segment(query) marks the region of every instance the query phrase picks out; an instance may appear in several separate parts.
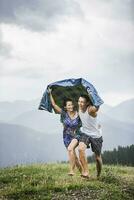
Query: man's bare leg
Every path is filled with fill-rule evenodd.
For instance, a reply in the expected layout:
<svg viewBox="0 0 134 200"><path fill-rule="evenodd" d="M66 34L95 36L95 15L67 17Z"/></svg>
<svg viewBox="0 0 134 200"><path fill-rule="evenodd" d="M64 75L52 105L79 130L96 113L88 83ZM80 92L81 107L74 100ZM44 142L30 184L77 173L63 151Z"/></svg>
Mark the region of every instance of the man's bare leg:
<svg viewBox="0 0 134 200"><path fill-rule="evenodd" d="M69 174L72 175L74 175L74 171L76 162L76 154L74 153L75 151L75 149L78 144L78 140L77 139L73 139L69 145L67 149L68 151L69 160L70 164L70 170Z"/></svg>
<svg viewBox="0 0 134 200"><path fill-rule="evenodd" d="M87 176L88 178L89 174L88 165L86 154L85 152L87 147L83 142L80 142L78 147L79 151L79 157L83 170L82 175L86 177Z"/></svg>
<svg viewBox="0 0 134 200"><path fill-rule="evenodd" d="M99 178L101 173L102 167L102 159L100 154L99 156L95 154L96 163L97 175L98 179Z"/></svg>

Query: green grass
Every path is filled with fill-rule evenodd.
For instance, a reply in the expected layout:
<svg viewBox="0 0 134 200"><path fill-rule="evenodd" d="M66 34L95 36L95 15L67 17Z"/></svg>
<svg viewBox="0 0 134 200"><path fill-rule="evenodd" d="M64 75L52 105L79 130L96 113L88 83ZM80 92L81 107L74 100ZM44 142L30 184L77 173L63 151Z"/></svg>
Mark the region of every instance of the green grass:
<svg viewBox="0 0 134 200"><path fill-rule="evenodd" d="M94 164L89 165L89 169L91 176L92 176L90 180L86 180L82 178L77 170L75 176L71 177L67 176L68 170L68 164L33 164L35 165L23 166L18 166L10 168L5 168L0 170L0 199L5 200L9 199L16 200L20 199L21 200L36 199L45 200L49 199L53 200L60 199L69 200L67 199L76 200L89 200L87 199L98 200L130 200L134 199L134 168L132 167L112 166L108 166L104 165L100 179L101 180L97 180L95 176L96 172L96 169Z"/></svg>

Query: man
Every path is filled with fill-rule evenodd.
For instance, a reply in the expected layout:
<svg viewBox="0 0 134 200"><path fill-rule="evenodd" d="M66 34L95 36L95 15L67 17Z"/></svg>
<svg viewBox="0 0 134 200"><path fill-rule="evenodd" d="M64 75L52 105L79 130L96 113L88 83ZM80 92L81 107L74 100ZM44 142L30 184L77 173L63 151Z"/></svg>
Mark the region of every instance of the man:
<svg viewBox="0 0 134 200"><path fill-rule="evenodd" d="M92 103L87 95L81 95L79 98L78 103L79 111L79 115L82 122L82 126L80 130L81 133L81 137L80 137L78 149L79 149L79 156L81 164L82 164L83 170L82 176L85 178L89 178L88 164L87 162L86 153L84 152L87 150L85 149L91 147L88 145L92 145L91 146L92 151L95 153L96 164L97 172L97 177L99 177L101 172L102 166L101 150L102 146L103 139L102 138L100 126L97 122L97 112L99 108L95 107Z"/></svg>

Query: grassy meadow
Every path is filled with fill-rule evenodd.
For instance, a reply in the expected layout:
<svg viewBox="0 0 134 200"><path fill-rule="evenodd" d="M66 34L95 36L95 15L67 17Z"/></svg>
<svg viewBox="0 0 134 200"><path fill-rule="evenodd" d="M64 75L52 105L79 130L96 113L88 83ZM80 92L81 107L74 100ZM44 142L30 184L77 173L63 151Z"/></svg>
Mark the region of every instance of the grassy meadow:
<svg viewBox="0 0 134 200"><path fill-rule="evenodd" d="M95 164L90 164L89 167L91 178L87 180L81 177L79 172L76 169L76 174L72 177L68 176L68 172L69 164L33 164L31 165L23 165L11 167L0 169L0 200L26 200L30 199L50 200L48 199L55 200L61 199L66 200L86 200L90 199L95 200L130 200L134 199L134 167L120 166L113 166L103 165L103 168L101 176L99 180L97 180L96 175L96 168Z"/></svg>

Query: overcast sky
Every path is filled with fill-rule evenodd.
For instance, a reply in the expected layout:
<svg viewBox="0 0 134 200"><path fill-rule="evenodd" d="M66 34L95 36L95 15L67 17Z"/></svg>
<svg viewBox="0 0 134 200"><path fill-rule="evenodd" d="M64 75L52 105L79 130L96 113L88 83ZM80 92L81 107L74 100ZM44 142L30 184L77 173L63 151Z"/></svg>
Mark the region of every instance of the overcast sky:
<svg viewBox="0 0 134 200"><path fill-rule="evenodd" d="M106 104L115 105L127 99L134 98L134 22L134 0L45 0L0 0L0 101L28 100L41 98L45 88L49 83L67 78L76 78L83 77L94 85Z"/></svg>

